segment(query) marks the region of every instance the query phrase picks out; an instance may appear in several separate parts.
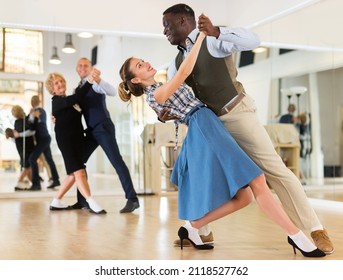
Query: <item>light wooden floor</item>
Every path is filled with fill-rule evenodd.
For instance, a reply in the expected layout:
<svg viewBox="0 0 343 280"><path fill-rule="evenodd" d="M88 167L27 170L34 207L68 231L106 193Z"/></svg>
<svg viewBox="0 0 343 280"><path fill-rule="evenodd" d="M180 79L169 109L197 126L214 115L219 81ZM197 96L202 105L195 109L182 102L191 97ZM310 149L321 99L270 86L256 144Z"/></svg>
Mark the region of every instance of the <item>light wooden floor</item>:
<svg viewBox="0 0 343 280"><path fill-rule="evenodd" d="M129 214L120 214L119 210L123 207L126 201L119 184L113 181L113 176L93 176L89 179L93 188L98 187L95 196L108 212L108 215L95 215L83 210L53 212L49 211L49 204L55 192L46 190L36 193L10 193L0 196L0 260L164 260L304 260L301 254L294 255L292 248L286 243L286 235L262 213L255 203L240 211L213 223L212 228L215 238L215 249L210 251L198 251L192 248L186 248L182 251L178 248L173 246L173 242L177 237L177 231L182 222L177 219L177 192L169 192L164 195L140 196L141 208ZM329 232L335 246L335 253L324 258L328 260L343 260L343 202L318 199L310 199L320 219ZM74 203L76 190L72 189L65 199L67 203ZM6 177L2 176L0 185L8 184Z"/></svg>

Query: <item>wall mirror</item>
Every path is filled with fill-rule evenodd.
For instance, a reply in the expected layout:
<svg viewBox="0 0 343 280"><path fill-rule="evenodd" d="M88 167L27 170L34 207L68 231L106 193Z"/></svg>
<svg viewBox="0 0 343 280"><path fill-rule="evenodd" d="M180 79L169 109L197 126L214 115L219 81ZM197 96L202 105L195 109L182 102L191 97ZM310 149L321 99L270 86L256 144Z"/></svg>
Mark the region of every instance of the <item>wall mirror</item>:
<svg viewBox="0 0 343 280"><path fill-rule="evenodd" d="M299 122L303 121L305 131L302 140L303 148L299 163L300 176L303 183L304 189L308 196L313 198L343 201L342 193L343 189L342 167L343 159L343 139L342 135L343 127L342 113L343 109L342 80L342 53L338 51L327 51L295 50L280 55L280 50L271 50L275 54L270 56L270 62L271 90L268 102L268 109L267 124L278 123L281 115L286 114L289 104L294 104L296 109L294 113ZM299 132L299 125L295 126Z"/></svg>
<svg viewBox="0 0 343 280"><path fill-rule="evenodd" d="M8 171L18 169L18 151L16 151L11 139L6 139L5 134L5 130L9 128L13 129L15 120L12 114L12 106L19 105L27 115L30 111L31 107L31 99L33 95L38 95L43 105L44 102L43 97L43 83L39 81L20 80L12 79L0 79L0 135L1 139L0 146L1 167Z"/></svg>
<svg viewBox="0 0 343 280"><path fill-rule="evenodd" d="M248 92L252 94L256 101L261 121L265 124L275 123L280 115L286 113L289 101L298 106L296 114L303 113L307 116L307 124L311 126L311 133L307 143L308 151L302 163L307 181L304 188L308 195L315 198L338 199L342 187L343 145L342 98L343 58L340 39L337 35L330 38L325 26L339 26L332 20L339 20L334 11L339 11L339 8L333 9L334 5L340 7L340 2L336 0L328 1L308 1L302 6L293 5L296 9L286 11L290 14L280 14L269 20L263 7L263 14L255 13L266 19L265 23L276 22L268 28L264 29L255 28L258 34L267 41L285 43L280 45L266 44L267 52L251 56L254 61L253 65L240 65L241 61L237 57L238 79L244 83ZM64 54L61 49L66 40L66 33L73 31L67 29L56 32L44 31L44 73L35 77L42 83L49 71L60 71L67 76L70 89L79 81L75 72L75 63L79 56L91 57L92 50L97 46L97 64L103 71L105 79L114 83L118 82L117 70L125 57L135 55L146 59L156 66L164 67L175 56L175 49L169 45L165 37L154 36L147 38L130 36L125 38L119 34L98 33L95 39L78 39L76 33L72 33L73 43L77 50L77 54ZM119 139L122 149L127 151L127 161L135 175L141 177L142 171L135 147L141 147L141 133L146 123L156 121L155 116L139 103L130 108L116 99L108 104L112 118L118 130L118 135L125 135L129 122L131 134L126 134L134 140L130 146L125 139ZM113 172L101 150L93 159L89 172L107 174ZM332 3L326 12L333 15L318 27L313 22L318 16L312 17L323 10L322 5ZM287 45L294 37L301 37L310 43L308 47L298 48ZM62 61L60 65L49 65L48 61L55 46ZM296 91L289 97L280 90L288 90L293 87L305 87L307 91L298 96ZM194 1L191 5L198 11L207 10L210 17L218 13L217 8L214 10L197 6L201 1ZM160 8L156 13L153 22L160 22L160 16L165 4L159 3L156 7ZM293 28L291 32L280 32L274 31L282 25L289 29L293 27L289 22L300 28ZM312 49L314 39L319 35L322 48ZM21 74L19 80L34 80L32 75ZM13 79L13 75L4 75L0 72L0 80ZM246 25L259 19L255 17L249 20L240 18ZM44 105L49 112L49 103L45 98ZM133 120L132 109L136 112L137 119ZM232 16L232 24L236 25L234 19L238 17ZM162 26L154 34L161 33ZM3 65L2 56L0 56L0 66ZM221 17L219 24L226 23ZM318 31L311 36L313 29ZM50 26L55 24L51 19Z"/></svg>

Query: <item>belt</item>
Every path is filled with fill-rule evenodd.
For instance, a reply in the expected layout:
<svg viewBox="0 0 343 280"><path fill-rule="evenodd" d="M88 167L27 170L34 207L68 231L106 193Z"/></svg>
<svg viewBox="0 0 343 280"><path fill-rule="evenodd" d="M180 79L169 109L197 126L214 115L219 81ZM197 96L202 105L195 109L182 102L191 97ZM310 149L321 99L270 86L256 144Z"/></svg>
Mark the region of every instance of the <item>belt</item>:
<svg viewBox="0 0 343 280"><path fill-rule="evenodd" d="M204 107L206 107L206 105L201 103L202 104L199 104L192 108L186 115L184 119L184 122L188 125L189 120L190 118L195 112Z"/></svg>
<svg viewBox="0 0 343 280"><path fill-rule="evenodd" d="M226 114L230 112L245 96L245 94L243 93L239 93L234 99L233 101L228 104L228 105L221 109L219 113L218 112L217 116L221 116Z"/></svg>

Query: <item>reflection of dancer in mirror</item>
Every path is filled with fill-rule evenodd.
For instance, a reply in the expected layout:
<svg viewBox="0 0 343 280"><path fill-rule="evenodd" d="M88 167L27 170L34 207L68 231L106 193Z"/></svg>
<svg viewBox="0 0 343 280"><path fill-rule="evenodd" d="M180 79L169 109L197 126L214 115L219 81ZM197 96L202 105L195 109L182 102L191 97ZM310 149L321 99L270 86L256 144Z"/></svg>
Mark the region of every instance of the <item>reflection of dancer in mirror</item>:
<svg viewBox="0 0 343 280"><path fill-rule="evenodd" d="M37 191L41 190L41 179L39 175L38 159L42 153L43 154L50 167L52 175L53 183L46 188L53 188L60 185L59 176L52 154L51 147L51 137L47 127L47 115L45 110L39 105L40 101L38 96L33 96L31 100L32 109L29 116L29 121L36 132L35 135L35 141L36 145L34 150L31 154L29 160L32 171L32 186L27 190L33 191Z"/></svg>
<svg viewBox="0 0 343 280"><path fill-rule="evenodd" d="M47 188L54 188L55 186L52 187L53 182L52 177L52 175L49 164L47 162L43 154L42 153L38 159L39 173L44 172L44 168L45 169L47 176L48 180L48 184L49 184ZM43 182L44 182L44 180L40 175L40 181Z"/></svg>
<svg viewBox="0 0 343 280"><path fill-rule="evenodd" d="M308 175L307 169L308 165L307 159L311 152L312 147L311 146L310 124L309 124L306 113L303 113L299 115L298 120L299 120L296 124L297 129L298 129L300 141L300 177L301 180L303 185L307 185L306 179Z"/></svg>
<svg viewBox="0 0 343 280"><path fill-rule="evenodd" d="M31 104L32 108L30 114L32 114L30 117L30 121L33 122L35 117L40 122L46 122L46 114L45 110L41 107L41 101L38 95L33 95L31 98ZM48 184L47 188L53 188L60 185L58 179L54 182L50 166L44 155L44 153L42 153L38 159L38 163L39 171L40 173L43 167L47 170L46 171L48 177L48 181L49 185ZM43 182L44 180L41 176L39 181Z"/></svg>
<svg viewBox="0 0 343 280"><path fill-rule="evenodd" d="M213 249L212 245L204 244L199 236L198 229L237 210L242 208L249 204L254 196L258 204L264 212L288 234L288 243L299 250L305 257L322 257L326 254L316 248L306 236L294 225L274 198L266 183L263 173L240 148L214 113L199 100L195 98L189 89L183 84L185 80L192 71L201 46L205 37L205 33L200 33L194 46L171 81L164 84L156 82L154 78L156 71L149 63L137 58L128 58L120 69L120 74L122 81L118 89L120 98L124 101L130 101L131 95L138 96L145 94L148 104L158 113L166 107L171 109L175 115L179 116L177 123L184 123L188 125L188 130L179 156L174 166L171 181L179 187L178 208L179 218L187 221L178 231L182 249L184 240L188 240L195 248L204 250ZM203 162L206 162L206 167L199 172Z"/></svg>
<svg viewBox="0 0 343 280"><path fill-rule="evenodd" d="M281 116L279 122L282 123L291 123L291 124L296 122L296 118L294 117L294 113L296 110L296 106L293 104L289 104L287 109L288 111L288 113Z"/></svg>
<svg viewBox="0 0 343 280"><path fill-rule="evenodd" d="M6 129L6 138L14 138L16 147L20 158L20 174L18 180L17 186L14 187L16 191L24 190L28 189L26 187L25 178L27 178L31 183L32 179L32 175L31 168L29 162L29 155L33 152L34 148L34 140L33 136L36 132L34 130L30 129L28 119L22 107L18 105L14 105L12 109L12 116L16 119L14 125L14 129Z"/></svg>

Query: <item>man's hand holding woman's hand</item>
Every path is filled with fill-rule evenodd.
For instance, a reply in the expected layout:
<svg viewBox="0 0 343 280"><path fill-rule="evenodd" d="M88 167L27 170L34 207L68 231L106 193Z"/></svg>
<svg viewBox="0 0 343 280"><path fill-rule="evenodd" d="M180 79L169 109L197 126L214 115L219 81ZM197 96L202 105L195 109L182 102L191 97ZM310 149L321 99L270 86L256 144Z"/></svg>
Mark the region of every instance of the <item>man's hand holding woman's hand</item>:
<svg viewBox="0 0 343 280"><path fill-rule="evenodd" d="M198 19L198 28L200 32L204 32L206 36L213 36L217 38L219 37L220 33L219 27L213 25L211 21L208 17L203 14L201 14Z"/></svg>
<svg viewBox="0 0 343 280"><path fill-rule="evenodd" d="M95 81L98 85L100 83L101 77L100 79L101 71L93 67L93 68L90 74L87 79L88 79L89 82L92 83Z"/></svg>

